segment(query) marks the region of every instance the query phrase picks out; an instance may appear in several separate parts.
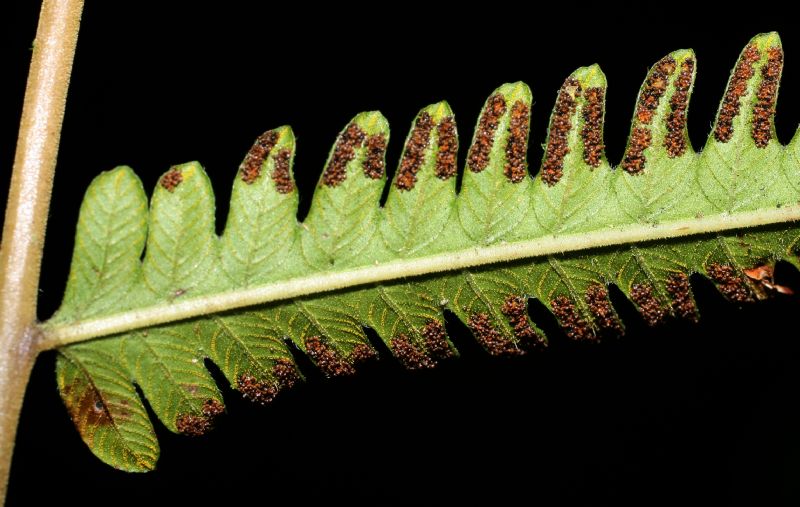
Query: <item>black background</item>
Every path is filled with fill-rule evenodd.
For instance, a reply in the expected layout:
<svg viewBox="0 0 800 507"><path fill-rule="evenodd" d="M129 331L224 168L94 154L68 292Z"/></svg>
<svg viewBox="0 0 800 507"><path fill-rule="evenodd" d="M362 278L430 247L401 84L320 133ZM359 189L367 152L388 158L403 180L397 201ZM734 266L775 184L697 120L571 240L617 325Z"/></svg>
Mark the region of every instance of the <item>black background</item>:
<svg viewBox="0 0 800 507"><path fill-rule="evenodd" d="M84 506L179 502L188 505L234 504L248 498L257 503L344 501L374 505L444 503L605 505L627 503L797 504L800 495L800 417L795 414L800 358L797 342L797 299L786 297L740 308L725 302L704 279L692 279L704 319L697 325L674 322L656 329L647 329L628 302L615 295L615 304L628 323L626 338L596 346L570 344L555 328L553 318L534 307L533 317L554 336L548 352L516 360L494 360L477 348L462 325L450 318L449 329L464 356L431 372L407 373L388 356L353 379L327 381L310 371L309 382L267 408L253 407L225 388L228 415L213 434L198 441L171 435L156 421L162 451L157 472L129 475L109 468L91 455L73 428L56 392L53 353L44 353L35 367L21 418L7 505L36 505L52 500ZM500 83L524 79L534 91L530 160L535 172L556 90L576 67L598 62L608 77L606 140L610 161L620 161L638 88L649 66L674 48L694 47L700 66L688 122L694 147L702 147L735 58L753 34L782 28L754 7L744 27L721 20L690 19L685 6L628 7L621 13L563 3L555 14L522 15L493 4L474 12L437 12L417 7L374 4L352 11L298 4L293 8L225 2L157 3L90 1L85 11L64 125L44 258L39 310L42 319L56 310L65 283L78 207L84 190L95 174L120 164L132 165L150 190L169 165L199 159L216 185L218 223L223 223L233 174L253 139L268 128L291 123L299 140L296 167L303 216L330 146L341 127L358 111L380 109L394 126L388 165L395 166L408 125L420 107L445 98L453 106L465 144L485 97ZM0 4L3 92L0 96L0 195L6 193L38 5L21 0ZM800 86L800 33L782 30L786 59L777 123L780 141L789 142L800 113L800 94L786 93ZM799 287L797 272L781 264L777 277ZM660 15L670 24L655 24Z"/></svg>

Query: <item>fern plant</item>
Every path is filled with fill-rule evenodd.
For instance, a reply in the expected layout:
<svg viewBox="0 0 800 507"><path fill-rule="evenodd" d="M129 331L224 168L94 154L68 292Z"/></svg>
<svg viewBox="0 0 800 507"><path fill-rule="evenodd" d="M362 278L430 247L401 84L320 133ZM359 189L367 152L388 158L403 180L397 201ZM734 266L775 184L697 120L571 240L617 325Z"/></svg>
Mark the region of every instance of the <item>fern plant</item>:
<svg viewBox="0 0 800 507"><path fill-rule="evenodd" d="M456 186L458 138L454 113L445 101L423 108L411 124L395 176L388 182L385 155L389 139L389 125L379 112L360 113L339 132L320 178L307 219L296 222L297 190L293 176L294 136L289 126L269 130L256 140L235 175L229 215L222 236L215 233L213 191L204 169L196 162L171 167L159 180L149 204L141 182L129 167L119 167L99 175L87 191L78 221L72 265L62 306L50 320L34 325L29 311L21 333L30 340L29 364L38 350L58 349L57 382L67 410L86 444L101 460L126 471L151 471L160 451L137 386L167 429L188 435L205 435L224 411L223 398L203 362L209 358L244 397L264 405L303 379L295 354L304 353L327 377L350 375L379 354L363 330L371 327L400 364L410 369L428 369L459 354L444 329L444 311L450 311L469 327L478 343L492 356L516 356L546 350L548 337L527 315L532 298L548 308L572 340L594 341L621 336L625 329L608 296L609 284L617 286L652 326L673 318L695 320L699 317L688 280L695 273L708 277L729 300L743 302L792 291L773 280L774 263L782 260L797 266L800 169L797 138L784 147L775 140L773 115L784 54L776 33L757 36L745 47L732 73L709 140L701 152L693 151L685 127L695 73L695 55L689 50L674 51L652 66L640 91L623 162L613 169L605 157L602 136L606 82L598 66L581 68L568 76L558 93L539 172L529 179L526 156L532 100L529 88L521 82L502 85L489 96L476 123L459 191ZM378 206L385 185L390 185L385 206Z"/></svg>

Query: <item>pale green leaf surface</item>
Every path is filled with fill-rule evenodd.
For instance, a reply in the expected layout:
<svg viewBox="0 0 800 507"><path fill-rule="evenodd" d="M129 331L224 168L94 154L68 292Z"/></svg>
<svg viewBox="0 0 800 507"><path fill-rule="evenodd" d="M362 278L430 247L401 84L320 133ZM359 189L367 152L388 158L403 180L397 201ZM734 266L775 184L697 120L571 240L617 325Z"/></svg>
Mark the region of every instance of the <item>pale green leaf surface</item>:
<svg viewBox="0 0 800 507"><path fill-rule="evenodd" d="M389 135L387 120L378 112L359 113L340 133L325 165L307 218L301 224L295 217L298 200L291 173L295 138L287 126L260 136L237 172L224 235L214 234L214 197L206 174L197 162L174 167L159 181L148 212L139 182L127 167L99 175L88 191L79 220L73 264L62 308L42 329L57 344L121 332L112 338L61 347L58 366L59 390L85 441L105 461L130 471L153 468L158 447L133 385L138 385L158 416L170 430L191 434L205 433L222 410L221 398L203 362L210 358L235 388L254 401L266 402L301 378L292 354L305 353L327 376L348 375L377 354L364 329L372 328L400 363L411 369L428 368L458 353L444 331L445 310L452 312L471 329L480 345L493 355L518 355L547 346L547 337L528 316L528 303L534 298L551 311L571 339L591 341L619 336L625 330L608 297L608 285L616 285L651 325L673 318L698 319L688 277L698 273L711 279L725 296L738 303L776 295L771 269L779 260L798 265L797 207L800 202L800 142L797 137L785 148L775 139L773 106L783 59L777 34L756 36L738 61L710 138L702 152L695 154L686 132L686 116L697 64L692 50L673 51L648 71L635 106L630 137L621 166L612 168L604 153L602 128L607 80L597 65L580 68L570 75L558 93L540 170L530 179L525 157L533 95L524 83L505 84L492 93L480 113L457 194L455 173L442 164L457 146L453 113L444 101L428 106L415 117L394 178L387 182L385 156ZM102 418L89 411L88 399L103 401ZM384 207L378 204L387 183L390 187ZM145 258L138 261L146 237Z"/></svg>

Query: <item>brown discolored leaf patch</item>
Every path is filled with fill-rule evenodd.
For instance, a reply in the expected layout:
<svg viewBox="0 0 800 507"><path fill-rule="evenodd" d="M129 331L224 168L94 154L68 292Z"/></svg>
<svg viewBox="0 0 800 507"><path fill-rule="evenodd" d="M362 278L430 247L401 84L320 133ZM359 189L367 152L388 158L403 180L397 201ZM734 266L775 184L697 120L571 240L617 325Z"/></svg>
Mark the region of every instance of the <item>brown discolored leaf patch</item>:
<svg viewBox="0 0 800 507"><path fill-rule="evenodd" d="M650 145L652 141L652 135L649 129L642 127L636 127L632 131L627 150L622 162L623 169L630 174L642 174L645 168L646 158L643 153Z"/></svg>
<svg viewBox="0 0 800 507"><path fill-rule="evenodd" d="M404 367L410 370L429 369L436 366L436 361L432 358L420 347L412 342L407 335L401 333L390 340L390 346L395 356Z"/></svg>
<svg viewBox="0 0 800 507"><path fill-rule="evenodd" d="M77 379L70 384L65 386L63 396L69 415L76 427L80 429L89 427L110 426L113 422L110 412L99 391L92 385L79 379ZM94 433L91 431L81 431L81 433L91 439Z"/></svg>
<svg viewBox="0 0 800 507"><path fill-rule="evenodd" d="M470 170L477 173L482 171L487 167L496 132L500 119L506 112L506 102L504 97L500 94L495 94L489 98L479 121L474 141L468 156L468 163Z"/></svg>
<svg viewBox="0 0 800 507"><path fill-rule="evenodd" d="M558 296L551 301L551 306L553 313L557 318L568 338L578 341L596 341L597 338L586 321L579 315L574 302L565 296Z"/></svg>
<svg viewBox="0 0 800 507"><path fill-rule="evenodd" d="M692 295L688 276L683 273L674 273L668 277L666 285L667 291L673 299L671 304L674 315L692 321L698 321L698 316L697 309Z"/></svg>
<svg viewBox="0 0 800 507"><path fill-rule="evenodd" d="M513 183L519 183L526 177L527 173L525 162L527 148L529 128L530 111L530 107L522 101L516 101L512 107L508 130L507 142L505 151L506 155L506 163L504 167L504 175Z"/></svg>
<svg viewBox="0 0 800 507"><path fill-rule="evenodd" d="M438 148L435 167L435 174L439 179L446 180L455 175L457 170L457 159L458 143L455 119L451 116L443 118L437 127L437 148Z"/></svg>
<svg viewBox="0 0 800 507"><path fill-rule="evenodd" d="M178 185L183 182L183 177L180 169L176 166L174 166L166 173L161 177L160 181L160 185L169 192L173 192Z"/></svg>
<svg viewBox="0 0 800 507"><path fill-rule="evenodd" d="M712 263L705 268L709 276L717 285L721 293L727 298L736 302L746 302L752 300L752 296L743 278L739 275L734 267L724 264Z"/></svg>
<svg viewBox="0 0 800 507"><path fill-rule="evenodd" d="M311 336L304 339L306 351L309 356L326 376L331 377L350 375L355 374L355 369L352 364L343 359L338 352L327 344L318 336Z"/></svg>
<svg viewBox="0 0 800 507"><path fill-rule="evenodd" d="M714 133L715 139L720 142L728 142L731 138L733 134L733 120L739 114L740 108L740 99L746 93L748 80L753 77L754 73L753 64L759 60L760 56L758 49L754 44L749 44L743 52L742 56L738 62L730 79L719 113L716 127Z"/></svg>
<svg viewBox="0 0 800 507"><path fill-rule="evenodd" d="M346 178L346 165L355 158L355 150L363 145L366 135L364 131L355 123L351 123L339 136L335 146L333 154L323 174L322 181L326 186L335 187L342 183Z"/></svg>
<svg viewBox="0 0 800 507"><path fill-rule="evenodd" d="M447 340L445 328L441 322L434 320L429 320L421 330L421 334L425 341L425 345L430 354L437 359L445 359L455 356L453 351Z"/></svg>
<svg viewBox="0 0 800 507"><path fill-rule="evenodd" d="M652 285L646 284L634 284L631 288L631 297L638 307L641 314L644 320L648 325L653 326L661 323L665 320L667 313L666 309L662 306L654 294L654 289Z"/></svg>
<svg viewBox="0 0 800 507"><path fill-rule="evenodd" d="M670 158L678 157L684 154L687 148L687 137L685 132L687 119L686 115L688 104L688 96L691 85L694 66L694 60L688 57L681 65L681 71L675 83L675 90L670 100L670 112L666 120L667 133L664 140L664 146Z"/></svg>
<svg viewBox="0 0 800 507"><path fill-rule="evenodd" d="M396 178L395 185L399 190L410 190L414 188L417 180L417 174L424 162L425 156L425 152L429 145L431 132L433 128L433 121L430 115L426 112L422 112L417 119L407 142Z"/></svg>
<svg viewBox="0 0 800 507"><path fill-rule="evenodd" d="M585 90L585 97L586 103L583 108L582 114L584 123L581 133L584 148L583 159L590 167L595 168L599 166L602 160L602 154L605 147L602 138L602 127L605 89L600 87L592 87Z"/></svg>
<svg viewBox="0 0 800 507"><path fill-rule="evenodd" d="M282 194L287 194L292 192L295 187L290 174L290 165L291 151L288 149L282 149L273 157L274 161L274 168L272 174L272 179L275 184L277 191Z"/></svg>
<svg viewBox="0 0 800 507"><path fill-rule="evenodd" d="M262 165L278 141L279 136L278 131L270 130L258 137L247 154L240 168L240 177L246 184L252 184L260 177Z"/></svg>
<svg viewBox="0 0 800 507"><path fill-rule="evenodd" d="M750 279L757 282L761 288L782 294L789 295L795 294L792 288L774 283L774 268L772 265L764 264L750 269L744 270L744 274Z"/></svg>
<svg viewBox="0 0 800 507"><path fill-rule="evenodd" d="M492 324L488 315L484 313L478 313L469 316L467 324L472 331L478 342L493 356L516 356L525 353L516 347L513 342L504 337Z"/></svg>
<svg viewBox="0 0 800 507"><path fill-rule="evenodd" d="M202 409L202 415L188 414L183 414L179 415L176 421L176 427L181 434L192 437L198 437L206 434L213 429L216 418L224 412L224 406L218 400L210 399L204 402Z"/></svg>
<svg viewBox="0 0 800 507"><path fill-rule="evenodd" d="M556 102L550 125L547 146L545 152L545 156L541 172L541 180L549 186L555 185L563 175L563 164L565 156L569 153L568 134L572 127L571 118L575 113L577 106L576 98L581 96L582 90L578 81L570 76L562 85Z"/></svg>
<svg viewBox="0 0 800 507"><path fill-rule="evenodd" d="M666 56L659 61L654 67L647 79L638 100L636 116L638 121L645 124L650 124L661 99L665 93L667 88L669 78L676 69L676 61L670 56Z"/></svg>
<svg viewBox="0 0 800 507"><path fill-rule="evenodd" d="M385 167L385 156L387 145L386 135L382 134L368 136L366 143L366 157L363 165L363 169L366 176L371 179L379 179L384 175Z"/></svg>
<svg viewBox="0 0 800 507"><path fill-rule="evenodd" d="M616 336L621 336L624 331L622 326L614 311L608 296L608 292L605 286L598 284L592 284L587 289L585 296L586 303L597 327L605 334Z"/></svg>
<svg viewBox="0 0 800 507"><path fill-rule="evenodd" d="M757 101L753 109L752 130L752 137L757 147L764 149L772 138L772 118L775 111L775 103L783 61L783 50L779 47L769 48L767 62L761 69L762 80L757 93Z"/></svg>
<svg viewBox="0 0 800 507"><path fill-rule="evenodd" d="M530 324L527 313L527 304L524 297L511 295L506 297L500 311L505 315L513 329L515 337L520 340L520 344L528 348L533 348L546 346L546 342L533 328Z"/></svg>

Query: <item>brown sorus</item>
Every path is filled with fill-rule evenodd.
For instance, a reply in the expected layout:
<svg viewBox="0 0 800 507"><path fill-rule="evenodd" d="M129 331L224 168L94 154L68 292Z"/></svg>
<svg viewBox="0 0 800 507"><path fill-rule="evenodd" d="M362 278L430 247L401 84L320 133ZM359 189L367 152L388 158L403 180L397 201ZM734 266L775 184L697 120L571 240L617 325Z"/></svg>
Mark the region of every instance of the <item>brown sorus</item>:
<svg viewBox="0 0 800 507"><path fill-rule="evenodd" d="M737 302L744 302L752 300L750 292L743 278L737 272L735 268L729 265L715 263L711 263L706 268L708 275L717 285L721 293L730 300Z"/></svg>
<svg viewBox="0 0 800 507"><path fill-rule="evenodd" d="M214 420L224 412L224 406L218 400L210 399L203 402L202 412L201 416L190 414L180 414L176 420L176 427L181 434L193 437L197 437L207 434L214 426Z"/></svg>
<svg viewBox="0 0 800 507"><path fill-rule="evenodd" d="M425 346L430 354L437 359L444 359L452 357L454 353L447 340L445 328L441 322L434 320L429 320L421 330L421 334L425 342Z"/></svg>
<svg viewBox="0 0 800 507"><path fill-rule="evenodd" d="M688 276L683 273L674 273L669 276L666 283L666 289L672 298L671 306L674 314L678 317L693 321L696 321L698 316L696 306L692 296Z"/></svg>
<svg viewBox="0 0 800 507"><path fill-rule="evenodd" d="M279 136L278 131L270 130L258 137L247 154L240 168L240 175L242 180L248 184L252 184L260 176L262 165L278 141Z"/></svg>
<svg viewBox="0 0 800 507"><path fill-rule="evenodd" d="M291 178L289 166L290 166L291 151L288 149L282 149L273 157L274 161L274 168L272 174L272 179L275 184L277 191L282 194L288 194L294 190L294 184Z"/></svg>
<svg viewBox="0 0 800 507"><path fill-rule="evenodd" d="M458 143L455 120L451 115L443 119L437 126L438 148L436 160L435 171L436 176L442 180L446 180L455 175L457 170L457 159Z"/></svg>
<svg viewBox="0 0 800 507"><path fill-rule="evenodd" d="M530 108L525 102L517 100L512 107L508 129L508 134L506 148L506 163L504 167L504 175L513 183L521 182L527 174L525 163L527 148L529 128Z"/></svg>
<svg viewBox="0 0 800 507"><path fill-rule="evenodd" d="M386 136L382 134L368 136L366 144L366 157L363 166L364 173L368 178L375 179L379 179L383 176L385 168L385 156L387 144Z"/></svg>
<svg viewBox="0 0 800 507"><path fill-rule="evenodd" d="M237 379L237 389L241 392L243 397L248 400L263 405L265 405L273 401L279 392L278 386L271 382L267 381L260 381L255 377L248 373L244 373Z"/></svg>
<svg viewBox="0 0 800 507"><path fill-rule="evenodd" d="M493 146L495 134L501 117L506 111L506 102L504 97L500 94L494 94L489 98L479 121L474 141L468 156L468 163L470 170L477 173L482 171L487 167L491 150Z"/></svg>
<svg viewBox="0 0 800 507"><path fill-rule="evenodd" d="M431 116L426 112L422 112L417 119L406 144L402 159L397 174L395 185L399 190L410 190L414 187L417 180L417 174L424 162L425 158L425 152L429 145L431 132L433 127L433 122Z"/></svg>
<svg viewBox="0 0 800 507"><path fill-rule="evenodd" d="M354 367L342 358L338 352L327 344L318 336L311 336L304 340L306 351L309 356L326 376L331 377L350 375L356 372Z"/></svg>
<svg viewBox="0 0 800 507"><path fill-rule="evenodd" d="M622 166L624 170L631 174L640 174L644 171L646 159L643 153L650 145L652 141L652 135L649 129L642 127L635 127L632 132L626 153L622 162Z"/></svg>
<svg viewBox="0 0 800 507"><path fill-rule="evenodd" d="M346 178L346 165L355 158L355 150L363 145L366 135L364 131L355 123L351 123L339 136L334 148L334 151L322 177L323 184L330 187L334 187L342 183Z"/></svg>
<svg viewBox="0 0 800 507"><path fill-rule="evenodd" d="M467 323L479 343L493 356L513 356L523 354L523 351L516 347L513 342L505 338L492 324L488 315L484 313L477 313L469 316Z"/></svg>
<svg viewBox="0 0 800 507"><path fill-rule="evenodd" d="M605 286L598 284L592 284L587 288L585 296L586 303L594 319L596 326L604 333L615 336L623 335L623 328L613 309L608 297L608 292Z"/></svg>
<svg viewBox="0 0 800 507"><path fill-rule="evenodd" d="M648 284L633 284L631 288L631 297L638 306L641 314L648 325L653 326L664 321L667 314L666 310L659 302L653 293L654 291L653 287Z"/></svg>
<svg viewBox="0 0 800 507"><path fill-rule="evenodd" d="M541 172L542 181L549 186L555 185L563 175L563 160L570 150L568 144L568 134L572 127L571 118L575 113L577 106L576 98L581 95L581 88L579 82L570 76L563 84L560 90L554 109L549 130L548 140Z"/></svg>
<svg viewBox="0 0 800 507"><path fill-rule="evenodd" d="M511 295L505 298L501 311L506 317L513 330L515 337L520 340L520 344L528 348L533 348L541 346L546 346L546 342L532 327L529 322L527 314L527 305L524 297Z"/></svg>
<svg viewBox="0 0 800 507"><path fill-rule="evenodd" d="M726 142L730 140L733 134L733 120L739 114L740 108L740 100L747 90L747 82L754 74L753 64L759 60L760 56L758 49L754 44L749 44L744 51L734 70L733 74L730 79L718 116L717 124L714 133L715 139L720 142Z"/></svg>
<svg viewBox="0 0 800 507"><path fill-rule="evenodd" d="M676 61L670 56L666 56L659 61L654 67L647 78L638 100L636 116L638 121L644 124L650 124L661 99L666 91L669 78L676 69Z"/></svg>
<svg viewBox="0 0 800 507"><path fill-rule="evenodd" d="M349 362L354 365L358 365L375 359L377 358L377 353L374 348L366 344L362 343L356 345L352 350L348 356Z"/></svg>
<svg viewBox="0 0 800 507"><path fill-rule="evenodd" d="M667 132L664 141L664 146L670 158L678 157L684 154L687 148L687 141L685 132L687 119L686 115L688 104L688 98L689 90L691 86L694 67L694 60L691 58L686 58L681 65L681 70L675 82L675 90L670 100L670 112L666 119L666 126Z"/></svg>
<svg viewBox="0 0 800 507"><path fill-rule="evenodd" d="M169 171L162 176L160 180L160 185L169 192L173 192L176 187L183 181L183 177L181 172L178 167L172 167Z"/></svg>
<svg viewBox="0 0 800 507"><path fill-rule="evenodd" d="M273 376L277 379L280 389L290 389L300 381L300 376L294 363L290 360L286 358L278 358L276 361L272 369Z"/></svg>
<svg viewBox="0 0 800 507"><path fill-rule="evenodd" d="M764 149L772 138L772 119L775 109L775 102L783 61L783 50L779 47L772 47L767 52L767 61L761 70L762 79L757 94L757 101L753 109L752 130L752 137L757 147Z"/></svg>
<svg viewBox="0 0 800 507"><path fill-rule="evenodd" d="M602 126L605 89L600 87L592 87L585 90L585 97L586 103L583 108L582 114L584 122L581 134L584 148L583 159L590 167L595 168L599 166L602 160L602 154L605 147L602 138Z"/></svg>
<svg viewBox="0 0 800 507"><path fill-rule="evenodd" d="M558 296L551 301L552 311L559 321L567 336L571 339L579 341L595 341L596 337L587 323L578 313L572 300L565 296Z"/></svg>
<svg viewBox="0 0 800 507"><path fill-rule="evenodd" d="M436 366L436 361L424 352L422 348L411 342L407 335L401 333L390 340L391 349L398 360L404 367L411 370L432 368Z"/></svg>

